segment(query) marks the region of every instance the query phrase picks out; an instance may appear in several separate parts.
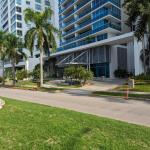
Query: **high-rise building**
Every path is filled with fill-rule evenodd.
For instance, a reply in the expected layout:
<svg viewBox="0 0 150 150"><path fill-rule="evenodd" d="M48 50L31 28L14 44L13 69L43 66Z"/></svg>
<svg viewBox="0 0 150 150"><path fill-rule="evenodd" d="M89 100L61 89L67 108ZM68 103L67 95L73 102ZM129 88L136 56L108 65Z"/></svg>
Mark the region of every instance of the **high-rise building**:
<svg viewBox="0 0 150 150"><path fill-rule="evenodd" d="M34 10L39 12L43 11L46 7L51 7L54 13L53 14L51 21L57 28L58 26L58 3L54 0L0 0L0 23L1 21L0 25L2 30L8 32L13 33L23 39L28 29L29 29L34 26L34 25L30 23L28 24L25 23L24 16L24 11L26 8L30 8ZM35 65L39 63L39 50L36 49L36 45L34 53L33 58L28 58L27 62L21 61L15 66L20 67L24 67L29 70L31 70L33 69ZM11 67L11 65L9 61L5 63L5 68ZM24 48L24 50L27 54L29 53L27 49L26 51Z"/></svg>
<svg viewBox="0 0 150 150"><path fill-rule="evenodd" d="M62 38L60 42L60 46L57 53L51 55L51 58L55 58L55 62L57 66L57 70L54 72L58 72L58 74L63 74L63 68L68 65L73 64L75 65L78 64L86 66L93 71L96 77L114 77L114 71L118 69L126 70L135 74L140 74L142 71L140 56L141 44L137 42L131 29L125 24L127 18L122 7L123 0L59 0L59 25L62 32Z"/></svg>

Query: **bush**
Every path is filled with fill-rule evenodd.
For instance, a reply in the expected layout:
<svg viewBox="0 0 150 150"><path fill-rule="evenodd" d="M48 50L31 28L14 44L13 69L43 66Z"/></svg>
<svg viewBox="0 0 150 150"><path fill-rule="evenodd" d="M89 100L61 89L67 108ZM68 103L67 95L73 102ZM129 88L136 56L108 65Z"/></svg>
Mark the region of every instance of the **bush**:
<svg viewBox="0 0 150 150"><path fill-rule="evenodd" d="M117 69L119 70L115 70L114 74L116 78L125 78L133 75L127 72L128 71L121 69Z"/></svg>
<svg viewBox="0 0 150 150"><path fill-rule="evenodd" d="M1 84L4 80L3 77L0 77L0 82Z"/></svg>
<svg viewBox="0 0 150 150"><path fill-rule="evenodd" d="M33 81L38 82L39 82L40 78L40 66L39 65L35 66L35 67L33 71L29 73L29 76L31 76L33 80Z"/></svg>
<svg viewBox="0 0 150 150"><path fill-rule="evenodd" d="M91 80L93 78L93 74L92 72L87 70L83 67L79 66L77 67L73 66L69 66L71 67L65 68L64 74L68 82L69 80L71 83L71 84L75 83L82 84L82 83L84 84L88 81L86 80Z"/></svg>
<svg viewBox="0 0 150 150"><path fill-rule="evenodd" d="M6 68L4 74L4 75L6 79L10 79L11 81L12 77L12 69L10 68Z"/></svg>
<svg viewBox="0 0 150 150"><path fill-rule="evenodd" d="M144 74L144 73L137 76L134 77L136 81L137 80L145 80L150 81L150 73Z"/></svg>
<svg viewBox="0 0 150 150"><path fill-rule="evenodd" d="M21 70L17 70L16 74L17 80L22 80L28 77L28 75L27 70L23 69Z"/></svg>
<svg viewBox="0 0 150 150"><path fill-rule="evenodd" d="M85 70L83 75L84 85L88 80L92 80L93 78L93 72L90 70Z"/></svg>

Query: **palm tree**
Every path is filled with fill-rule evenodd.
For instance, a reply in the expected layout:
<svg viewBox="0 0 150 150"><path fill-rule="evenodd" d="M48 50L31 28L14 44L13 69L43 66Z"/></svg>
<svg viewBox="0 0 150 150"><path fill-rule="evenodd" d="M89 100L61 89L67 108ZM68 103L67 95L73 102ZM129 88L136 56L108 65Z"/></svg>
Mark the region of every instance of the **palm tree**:
<svg viewBox="0 0 150 150"><path fill-rule="evenodd" d="M6 55L7 57L10 61L12 65L12 72L13 80L13 84L15 87L16 79L15 77L16 73L15 65L18 64L18 63L21 58L22 57L26 59L27 58L26 54L22 51L23 43L22 45L21 39L19 39L16 35L9 33L6 35Z"/></svg>
<svg viewBox="0 0 150 150"><path fill-rule="evenodd" d="M141 57L144 63L144 69L146 74L147 68L146 70L146 66L147 64L150 70L150 0L125 0L123 6L124 6L126 10L126 14L129 16L127 22L130 26L135 26L135 35L139 41L142 41L143 47L142 51L141 52ZM148 42L145 42L146 41ZM149 44L146 44L147 43Z"/></svg>
<svg viewBox="0 0 150 150"><path fill-rule="evenodd" d="M0 59L2 62L3 72L3 76L2 74L3 78L3 85L5 84L4 77L5 79L4 74L4 67L5 55L6 57L5 52L6 48L5 45L6 33L2 31L0 31Z"/></svg>
<svg viewBox="0 0 150 150"><path fill-rule="evenodd" d="M50 8L46 8L45 11L41 12L36 12L31 9L26 9L25 12L25 20L27 24L29 22L34 24L34 28L33 26L29 31L28 30L25 36L25 44L28 49L32 52L33 52L34 47L37 41L37 47L40 51L40 84L42 87L43 83L43 59L44 53L47 54L47 52L52 51L52 52L56 50L57 46L55 36L58 35L59 35L59 33L58 29L53 26L50 22L49 20L51 19L53 13L51 9Z"/></svg>

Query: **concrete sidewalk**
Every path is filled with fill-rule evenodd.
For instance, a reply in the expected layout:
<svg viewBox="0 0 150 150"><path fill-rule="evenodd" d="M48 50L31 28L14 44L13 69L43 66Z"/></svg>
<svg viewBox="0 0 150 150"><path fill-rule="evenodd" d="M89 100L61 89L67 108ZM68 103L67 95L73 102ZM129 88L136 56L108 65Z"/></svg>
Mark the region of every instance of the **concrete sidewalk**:
<svg viewBox="0 0 150 150"><path fill-rule="evenodd" d="M58 93L52 93L35 91L31 91L14 89L0 88L0 96L26 101L57 107L62 108L64 108L77 111L96 115L115 119L137 124L142 125L150 126L150 102L148 101L143 101L129 100L129 101L113 98L101 97L103 98L95 97L91 97L87 95L85 95L86 91L78 92L73 92L69 91Z"/></svg>

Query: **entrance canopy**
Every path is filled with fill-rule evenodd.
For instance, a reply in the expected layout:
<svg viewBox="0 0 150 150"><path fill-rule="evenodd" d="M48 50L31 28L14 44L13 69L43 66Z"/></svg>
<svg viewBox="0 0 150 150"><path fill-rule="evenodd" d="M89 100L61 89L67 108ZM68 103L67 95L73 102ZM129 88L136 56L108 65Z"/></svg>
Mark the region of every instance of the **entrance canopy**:
<svg viewBox="0 0 150 150"><path fill-rule="evenodd" d="M70 53L84 50L91 48L98 47L96 46L111 45L119 45L127 43L134 41L134 33L132 32L124 34L123 34L119 36L112 37L102 41L99 41L89 44L74 48L58 52L57 52L53 54L52 53L50 57L55 57L61 55Z"/></svg>

